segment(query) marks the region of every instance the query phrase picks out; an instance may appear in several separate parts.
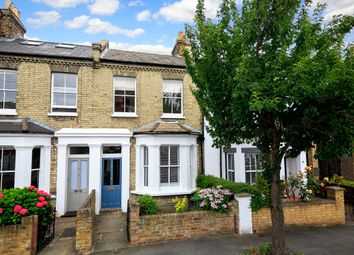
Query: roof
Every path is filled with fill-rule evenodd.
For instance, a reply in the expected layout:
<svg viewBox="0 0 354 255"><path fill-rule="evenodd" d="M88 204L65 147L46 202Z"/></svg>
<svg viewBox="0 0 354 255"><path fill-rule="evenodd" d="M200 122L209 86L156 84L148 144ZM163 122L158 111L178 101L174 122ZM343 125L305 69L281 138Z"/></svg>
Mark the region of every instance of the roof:
<svg viewBox="0 0 354 255"><path fill-rule="evenodd" d="M54 129L51 128L34 120L26 118L22 119L18 118L14 119L0 119L0 133L4 133L23 134L46 134L50 135L54 134Z"/></svg>
<svg viewBox="0 0 354 255"><path fill-rule="evenodd" d="M43 57L64 58L86 60L93 61L93 52L91 46L50 42L28 40L24 39L8 39L0 38L0 54ZM108 49L103 54L101 57L101 61L121 63L151 65L165 66L185 68L185 62L183 57L168 55L151 54L147 53L136 52ZM71 45L75 47L58 47L58 45L63 45L63 44L69 46ZM33 44L39 44L37 45L30 45L25 43L29 42Z"/></svg>
<svg viewBox="0 0 354 255"><path fill-rule="evenodd" d="M156 121L141 127L134 131L134 135L143 134L183 134L200 135L201 133L200 131L189 126L185 124L183 124L177 121L178 122L172 122Z"/></svg>

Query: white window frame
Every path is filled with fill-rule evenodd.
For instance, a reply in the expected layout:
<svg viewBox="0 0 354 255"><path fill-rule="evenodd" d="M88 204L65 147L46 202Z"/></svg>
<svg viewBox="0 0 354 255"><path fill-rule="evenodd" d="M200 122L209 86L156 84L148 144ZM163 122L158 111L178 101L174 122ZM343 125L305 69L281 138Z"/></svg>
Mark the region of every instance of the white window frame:
<svg viewBox="0 0 354 255"><path fill-rule="evenodd" d="M16 79L17 77L17 70L1 69L0 68L0 72L5 72L3 73L4 77L4 87L2 90L0 87L0 93L4 93L6 91L16 92L16 100L17 98L17 90L18 82L16 82L16 89L5 89L6 77L6 73L9 73L16 74ZM3 107L4 108L0 109L0 115L17 115L16 109L17 107L17 101L16 103L16 107L15 109L11 109L5 108L5 102L3 102Z"/></svg>
<svg viewBox="0 0 354 255"><path fill-rule="evenodd" d="M47 115L52 116L72 116L74 117L79 115L77 113L78 109L77 107L78 103L78 74L74 73L66 73L54 72L52 73L51 88L51 112ZM61 105L63 106L58 105L54 105L54 93L57 91L54 91L54 78L55 74L71 75L75 75L76 77L76 87L75 96L76 94L75 102L75 106L69 106ZM75 109L77 111L73 112L57 112L53 111L53 108L71 109ZM59 93L72 94L74 93L66 92L57 92ZM65 79L66 81L66 76Z"/></svg>
<svg viewBox="0 0 354 255"><path fill-rule="evenodd" d="M149 148L145 145L143 146L142 147L142 151L143 155L142 159L142 167L143 185L144 187L148 187L149 185Z"/></svg>
<svg viewBox="0 0 354 255"><path fill-rule="evenodd" d="M181 163L180 156L180 146L178 145L168 145L162 144L164 145L160 145L159 152L159 182L161 187L175 186L179 186L180 180L180 175ZM171 154L171 146L173 146L177 147L178 159L178 165L172 165L170 164ZM168 147L168 164L166 165L162 165L160 164L161 160L161 147ZM168 168L168 183L161 183L161 168ZM177 169L177 177L178 181L176 182L170 182L171 171L171 167L176 167Z"/></svg>
<svg viewBox="0 0 354 255"><path fill-rule="evenodd" d="M114 117L121 117L134 118L138 117L137 112L137 79L136 77L120 76L114 76L113 79L113 97L112 108L112 112L113 112L111 116ZM136 111L132 112L116 112L115 109L115 97L116 97L115 93L116 83L118 79L119 78L130 78L134 79L135 102L134 109ZM125 95L124 96L125 98Z"/></svg>
<svg viewBox="0 0 354 255"><path fill-rule="evenodd" d="M163 79L162 88L162 100L164 100L164 82L167 81L179 81L181 84L181 113L164 113L163 110L163 101L162 104L162 114L161 118L172 119L185 119L184 114L184 83L182 79Z"/></svg>
<svg viewBox="0 0 354 255"><path fill-rule="evenodd" d="M256 182L256 178L257 172L261 172L260 165L260 154L258 153L245 153L245 182L250 184L254 184ZM246 159L247 155L250 155L250 168L248 171L246 168ZM252 168L251 159L252 161L252 156L256 157L255 158L255 163L256 169L250 169ZM247 176L248 172L250 175L250 182L247 182ZM252 173L255 173L255 177L253 181L252 177ZM258 161L257 163L257 159L256 155L258 155ZM258 165L259 167L256 166Z"/></svg>
<svg viewBox="0 0 354 255"><path fill-rule="evenodd" d="M34 147L32 150L32 160L33 158L33 150L35 149L39 149L40 151L39 156L40 154L39 158L40 156L39 163L39 168L32 168L33 161L32 163L31 161L31 186L32 184L32 174L34 171L38 171L38 187L37 187L38 189L40 185L39 181L40 177L41 166L42 158L42 151L40 147Z"/></svg>
<svg viewBox="0 0 354 255"><path fill-rule="evenodd" d="M0 164L0 177L1 175L0 182L0 190L2 190L2 186L3 176L4 173L14 173L14 185L13 189L15 187L16 173L16 150L12 147L4 146L0 146L1 159ZM15 169L13 170L4 170L3 167L3 158L4 160L3 153L5 148L10 148L14 150L15 150Z"/></svg>
<svg viewBox="0 0 354 255"><path fill-rule="evenodd" d="M235 182L235 154L233 153L226 153L226 164L227 174L226 178L227 180ZM232 156L233 164L233 169L230 168L229 156ZM229 173L233 173L233 179L232 181L229 177Z"/></svg>

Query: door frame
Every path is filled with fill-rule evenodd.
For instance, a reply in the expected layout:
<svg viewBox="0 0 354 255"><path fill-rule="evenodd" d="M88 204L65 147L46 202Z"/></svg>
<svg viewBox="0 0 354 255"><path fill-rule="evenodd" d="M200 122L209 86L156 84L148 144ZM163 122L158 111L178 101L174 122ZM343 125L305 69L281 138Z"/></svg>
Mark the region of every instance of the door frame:
<svg viewBox="0 0 354 255"><path fill-rule="evenodd" d="M102 156L101 163L101 208L121 208L122 206L122 182L123 184L122 175L122 166L123 160L121 154L119 154L119 156L116 154L104 154L106 155ZM120 180L120 185L116 185L119 186L120 186L120 206L118 207L103 207L103 194L104 194L103 190L103 186L109 186L107 185L104 185L104 172L103 174L104 168L104 160L111 160L111 162L116 159L120 161L119 166L120 164L120 174L119 172ZM109 185L110 186L115 186L113 185Z"/></svg>

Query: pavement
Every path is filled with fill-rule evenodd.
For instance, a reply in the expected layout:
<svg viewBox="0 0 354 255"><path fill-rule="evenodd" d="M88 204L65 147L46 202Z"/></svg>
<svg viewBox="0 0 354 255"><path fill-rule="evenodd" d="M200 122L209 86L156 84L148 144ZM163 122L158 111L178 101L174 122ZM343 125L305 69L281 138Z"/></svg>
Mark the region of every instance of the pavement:
<svg viewBox="0 0 354 255"><path fill-rule="evenodd" d="M203 238L193 240L181 241L177 241L160 244L132 248L121 250L117 252L113 252L97 253L101 255L105 254L134 255L216 255L237 255L243 250L252 246L259 246L270 240L270 234L261 235L256 234L254 235L233 235ZM354 255L354 224L346 225L324 228L313 228L290 231L286 233L286 245L288 250L297 253L302 252L306 255Z"/></svg>

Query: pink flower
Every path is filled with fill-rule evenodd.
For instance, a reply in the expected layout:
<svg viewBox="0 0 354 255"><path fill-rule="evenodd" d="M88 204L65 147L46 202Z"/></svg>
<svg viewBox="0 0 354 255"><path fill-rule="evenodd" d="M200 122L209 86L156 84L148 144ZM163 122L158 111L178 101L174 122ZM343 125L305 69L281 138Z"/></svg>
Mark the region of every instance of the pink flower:
<svg viewBox="0 0 354 255"><path fill-rule="evenodd" d="M42 202L37 202L36 205L36 207L40 208L44 207L43 206Z"/></svg>
<svg viewBox="0 0 354 255"><path fill-rule="evenodd" d="M31 185L27 188L32 191L33 190L35 190L35 186Z"/></svg>
<svg viewBox="0 0 354 255"><path fill-rule="evenodd" d="M19 213L21 211L22 207L21 205L16 205L13 210L15 213Z"/></svg>
<svg viewBox="0 0 354 255"><path fill-rule="evenodd" d="M4 196L1 192L0 194L0 198L1 200Z"/></svg>
<svg viewBox="0 0 354 255"><path fill-rule="evenodd" d="M28 211L29 210L24 208L20 210L19 214L23 216L27 214Z"/></svg>
<svg viewBox="0 0 354 255"><path fill-rule="evenodd" d="M51 198L51 194L47 193L46 196L49 198Z"/></svg>
<svg viewBox="0 0 354 255"><path fill-rule="evenodd" d="M48 204L48 202L47 201L43 201L42 204L43 206L47 206Z"/></svg>
<svg viewBox="0 0 354 255"><path fill-rule="evenodd" d="M42 202L45 201L45 198L41 196L41 197L38 198L38 201Z"/></svg>
<svg viewBox="0 0 354 255"><path fill-rule="evenodd" d="M44 194L45 196L46 192L42 190L40 190L37 192L38 196L39 196L43 194Z"/></svg>
<svg viewBox="0 0 354 255"><path fill-rule="evenodd" d="M0 210L0 216L3 212L3 209L1 207Z"/></svg>

